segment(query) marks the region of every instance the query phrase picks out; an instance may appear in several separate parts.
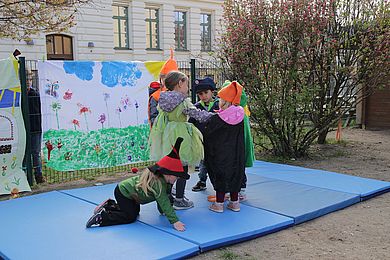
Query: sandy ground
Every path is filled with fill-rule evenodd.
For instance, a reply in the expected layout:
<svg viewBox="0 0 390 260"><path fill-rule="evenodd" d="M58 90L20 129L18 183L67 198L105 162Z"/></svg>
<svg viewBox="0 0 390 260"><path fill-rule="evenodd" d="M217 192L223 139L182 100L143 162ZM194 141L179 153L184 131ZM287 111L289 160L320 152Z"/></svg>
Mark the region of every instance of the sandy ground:
<svg viewBox="0 0 390 260"><path fill-rule="evenodd" d="M390 192L369 200L285 230L249 241L204 253L192 258L197 260L214 259L365 259L390 259ZM331 171L381 180L390 181L390 131L367 131L359 129L344 129L342 133L343 142L339 144L317 145L312 148L310 159L290 161L289 163L306 167ZM88 186L101 182L106 184L124 179L130 176L127 172L118 175L100 177L93 180L82 180L59 184L46 184L33 187L33 192L27 195L58 189L67 189ZM330 133L328 137L333 138L335 133ZM0 200L9 198L2 196Z"/></svg>
<svg viewBox="0 0 390 260"><path fill-rule="evenodd" d="M279 232L228 247L207 252L193 258L198 260L211 259L390 259L390 192L347 208ZM312 168L320 169L381 180L390 181L390 131L366 131L359 129L344 129L342 133L343 144L322 145L313 147L313 153L310 159L292 161L291 164ZM333 137L335 133L330 133L328 137Z"/></svg>

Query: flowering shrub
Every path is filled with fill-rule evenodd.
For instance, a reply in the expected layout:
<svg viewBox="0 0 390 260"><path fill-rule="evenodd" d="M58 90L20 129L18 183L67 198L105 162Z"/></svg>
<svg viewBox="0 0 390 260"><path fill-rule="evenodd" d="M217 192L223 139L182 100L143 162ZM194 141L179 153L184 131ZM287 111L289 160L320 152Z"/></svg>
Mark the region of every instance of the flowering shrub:
<svg viewBox="0 0 390 260"><path fill-rule="evenodd" d="M221 39L219 55L229 68L232 78L243 83L249 98L252 113L251 120L256 131L269 139L274 154L285 156L302 156L306 154L309 147L317 138L322 143L331 125L370 92L370 88L388 80L389 26L389 18L388 3L374 0L272 0L226 0L224 6L224 21L226 30Z"/></svg>

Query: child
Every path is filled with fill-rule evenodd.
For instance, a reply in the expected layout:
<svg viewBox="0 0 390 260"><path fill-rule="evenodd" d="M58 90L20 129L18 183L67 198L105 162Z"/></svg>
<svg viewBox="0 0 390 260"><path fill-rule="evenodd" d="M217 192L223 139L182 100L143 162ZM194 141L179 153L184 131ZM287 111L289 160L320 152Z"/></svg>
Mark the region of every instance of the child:
<svg viewBox="0 0 390 260"><path fill-rule="evenodd" d="M212 203L209 208L211 211L222 213L224 210L224 205L225 193L230 192L230 200L226 208L236 212L240 211L240 207L238 195L245 172L245 157L244 134L244 109L239 105L243 87L236 82L233 82L218 92L220 110L207 122L204 133L205 160L205 164L208 170L210 179L216 192L216 202Z"/></svg>
<svg viewBox="0 0 390 260"><path fill-rule="evenodd" d="M148 115L150 127L152 127L154 119L156 118L158 113L157 111L157 107L158 99L156 99L156 95L154 95L154 93L159 92L161 92L162 88L162 84L161 83L157 81L154 81L150 83L149 87L149 91L148 110Z"/></svg>
<svg viewBox="0 0 390 260"><path fill-rule="evenodd" d="M250 113L248 106L247 97L244 89L243 88L242 93L240 100L240 106L244 108L245 113L244 118L244 133L245 155L245 167L252 167L255 159L254 152L253 140L252 138L249 119ZM247 178L245 173L244 176L241 186L241 189L239 193L239 200L241 201L245 201L246 199L246 193L245 193ZM228 86L232 82L227 80L223 85L223 87Z"/></svg>
<svg viewBox="0 0 390 260"><path fill-rule="evenodd" d="M164 64L160 72L159 78L160 84L159 88L151 94L150 95L148 105L148 110L149 120L150 126L152 126L154 121L158 114L158 112L157 107L161 92L167 91L164 82L167 74L171 71L176 71L178 70L178 66L176 61L173 57L173 49L171 49L170 52L170 57Z"/></svg>
<svg viewBox="0 0 390 260"><path fill-rule="evenodd" d="M140 210L140 204L146 204L156 200L160 213L164 213L167 218L176 230L181 231L185 231L185 226L178 218L171 204L167 194L168 184L172 184L176 181L178 177L188 180L190 176L185 172L179 156L180 146L184 138L179 137L176 142L171 152L160 160L154 165L149 167L140 175L135 176L121 182L117 185L114 191L115 198L118 204L116 206L112 200L108 200L97 207L94 214L87 222L86 227L89 228L94 225L105 226L130 223L135 222Z"/></svg>
<svg viewBox="0 0 390 260"><path fill-rule="evenodd" d="M200 100L200 101L195 104L195 107L201 110L204 110L209 112L213 112L219 109L218 100L213 98L213 92L215 89L215 84L212 78L206 78L198 80L195 80L195 90ZM196 185L192 187L192 191L198 192L206 189L207 174L207 170L202 160L199 165L199 180ZM190 118L189 122L193 123L202 133L206 123L199 123L194 118Z"/></svg>
<svg viewBox="0 0 390 260"><path fill-rule="evenodd" d="M178 136L183 137L183 142L180 154L181 160L184 166L193 165L197 165L203 159L204 153L202 141L203 138L201 132L191 123L187 122L188 115L189 116L200 122L205 122L213 115L211 113L197 109L191 102L188 97L188 77L184 74L177 71L173 71L168 74L165 80L165 86L169 89L165 92L162 92L159 101L158 109L159 113L153 124L149 139L151 155L151 160L159 160L169 149ZM179 178L176 184L176 197L173 205L175 209L187 209L193 207L193 202L184 198L184 193L186 182L184 179ZM187 166L184 171L188 171Z"/></svg>

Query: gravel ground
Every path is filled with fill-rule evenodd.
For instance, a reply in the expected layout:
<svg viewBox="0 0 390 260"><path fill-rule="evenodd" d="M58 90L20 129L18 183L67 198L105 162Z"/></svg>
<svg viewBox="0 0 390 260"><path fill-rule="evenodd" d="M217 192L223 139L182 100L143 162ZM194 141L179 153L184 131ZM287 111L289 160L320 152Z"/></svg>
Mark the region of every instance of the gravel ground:
<svg viewBox="0 0 390 260"><path fill-rule="evenodd" d="M369 200L279 232L231 246L203 253L193 258L197 260L216 259L355 259L390 259L390 192ZM386 181L390 181L390 131L367 131L359 129L342 129L342 144L317 145L313 147L313 153L310 159L292 161L293 164L305 167L325 170ZM329 138L335 135L331 132Z"/></svg>

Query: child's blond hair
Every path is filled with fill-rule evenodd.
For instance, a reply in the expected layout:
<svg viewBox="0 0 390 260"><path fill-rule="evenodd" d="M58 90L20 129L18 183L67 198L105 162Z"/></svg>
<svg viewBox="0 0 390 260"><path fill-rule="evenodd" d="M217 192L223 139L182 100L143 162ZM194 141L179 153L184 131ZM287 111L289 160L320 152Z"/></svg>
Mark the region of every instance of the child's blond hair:
<svg viewBox="0 0 390 260"><path fill-rule="evenodd" d="M177 71L172 71L168 73L165 79L165 86L166 86L168 90L172 91L175 87L175 86L179 84L180 81L184 81L189 79L188 78L184 73Z"/></svg>
<svg viewBox="0 0 390 260"><path fill-rule="evenodd" d="M220 109L224 110L230 107L232 104L231 102L225 101L225 100L220 98L219 101L220 105L221 103Z"/></svg>
<svg viewBox="0 0 390 260"><path fill-rule="evenodd" d="M161 178L160 180L159 176L150 171L148 168L145 168L142 172L140 177L140 181L136 186L136 188L140 188L146 195L151 194L152 194L157 197L161 195L162 187ZM157 183L159 192L158 195L152 188L152 186L156 183Z"/></svg>

